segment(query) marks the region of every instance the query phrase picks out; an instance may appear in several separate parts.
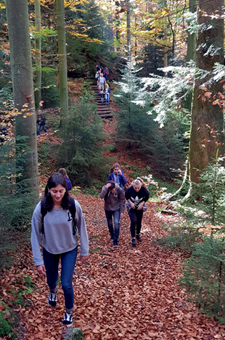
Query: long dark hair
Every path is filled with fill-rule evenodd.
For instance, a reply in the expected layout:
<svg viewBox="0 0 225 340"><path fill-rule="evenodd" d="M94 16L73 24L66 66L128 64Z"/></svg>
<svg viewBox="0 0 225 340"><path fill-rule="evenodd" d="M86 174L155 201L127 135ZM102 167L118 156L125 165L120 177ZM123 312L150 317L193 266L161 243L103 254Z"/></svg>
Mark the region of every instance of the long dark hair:
<svg viewBox="0 0 225 340"><path fill-rule="evenodd" d="M63 209L67 210L71 204L70 203L70 196L67 188L67 184L65 179L63 175L61 173L57 172L56 172L49 177L47 184L45 188L45 196L42 198L41 203L43 207L44 208L48 211L50 211L53 209L54 203L52 199L50 192L49 194L49 189L56 187L58 185L62 185L65 189L66 191L62 199L62 201L61 205Z"/></svg>

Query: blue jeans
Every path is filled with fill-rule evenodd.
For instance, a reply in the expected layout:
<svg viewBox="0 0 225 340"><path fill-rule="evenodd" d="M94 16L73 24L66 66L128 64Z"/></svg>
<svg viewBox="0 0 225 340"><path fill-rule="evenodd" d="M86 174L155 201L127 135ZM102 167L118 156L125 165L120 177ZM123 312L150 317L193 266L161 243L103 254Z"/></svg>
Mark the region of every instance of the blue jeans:
<svg viewBox="0 0 225 340"><path fill-rule="evenodd" d="M46 125L43 125L39 124L38 126L38 130L37 135L40 136L41 130L41 126L43 126L44 131L47 132L47 130L45 126Z"/></svg>
<svg viewBox="0 0 225 340"><path fill-rule="evenodd" d="M120 210L113 211L109 211L105 210L105 214L107 219L108 227L111 237L112 239L117 241L119 236L119 226L120 214ZM112 215L114 219L114 230L113 228Z"/></svg>
<svg viewBox="0 0 225 340"><path fill-rule="evenodd" d="M51 291L56 289L57 285L58 275L58 270L59 260L61 257L61 283L64 294L65 302L65 308L67 312L71 311L73 309L74 297L74 293L72 283L72 279L75 265L77 256L77 246L76 248L68 252L60 254L52 254L48 252L43 248L43 258L46 271L48 285Z"/></svg>
<svg viewBox="0 0 225 340"><path fill-rule="evenodd" d="M110 93L106 93L105 96L106 103L109 104L110 100Z"/></svg>

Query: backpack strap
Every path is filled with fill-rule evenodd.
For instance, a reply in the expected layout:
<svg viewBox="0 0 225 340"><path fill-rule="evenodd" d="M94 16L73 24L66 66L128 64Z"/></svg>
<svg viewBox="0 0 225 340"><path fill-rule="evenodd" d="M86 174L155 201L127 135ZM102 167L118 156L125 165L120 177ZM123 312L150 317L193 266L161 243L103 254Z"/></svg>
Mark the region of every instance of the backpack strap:
<svg viewBox="0 0 225 340"><path fill-rule="evenodd" d="M70 204L71 204L69 208L69 210L72 216L73 222L73 235L77 234L76 233L77 226L77 222L75 218L76 212L76 206L74 198L70 196Z"/></svg>
<svg viewBox="0 0 225 340"><path fill-rule="evenodd" d="M77 222L75 218L76 213L76 209L75 200L70 195L70 203L69 210L72 216L73 222L73 227L72 225L73 231L73 235L77 234L76 233L77 226ZM41 208L42 220L41 233L44 234L44 218L47 213L47 209L44 208L41 201Z"/></svg>

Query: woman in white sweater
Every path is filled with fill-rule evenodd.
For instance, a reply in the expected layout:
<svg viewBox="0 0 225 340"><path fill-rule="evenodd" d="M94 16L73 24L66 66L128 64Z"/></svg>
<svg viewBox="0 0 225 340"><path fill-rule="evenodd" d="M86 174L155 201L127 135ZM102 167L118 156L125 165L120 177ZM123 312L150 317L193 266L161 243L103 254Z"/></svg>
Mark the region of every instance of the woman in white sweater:
<svg viewBox="0 0 225 340"><path fill-rule="evenodd" d="M72 316L74 293L72 283L72 278L77 256L78 232L80 236L80 257L82 262L86 261L89 251L87 231L82 211L80 204L71 197L68 192L66 181L62 174L58 173L54 173L48 180L45 190L45 195L41 201L37 204L32 217L31 244L33 253L34 263L39 274L47 276L47 281L50 291L48 299L48 304L55 307L57 303L57 287L59 259L61 259L61 282L65 300L65 314L63 322L68 327L72 325ZM40 251L40 244L42 244L43 258Z"/></svg>

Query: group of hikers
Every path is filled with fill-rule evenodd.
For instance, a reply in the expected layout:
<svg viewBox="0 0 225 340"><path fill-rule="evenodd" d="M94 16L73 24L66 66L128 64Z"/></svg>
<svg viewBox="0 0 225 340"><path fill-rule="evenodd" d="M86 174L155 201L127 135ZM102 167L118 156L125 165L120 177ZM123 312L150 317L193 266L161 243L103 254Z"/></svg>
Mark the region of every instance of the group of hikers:
<svg viewBox="0 0 225 340"><path fill-rule="evenodd" d="M38 203L33 213L32 220L31 241L34 263L40 275L46 275L49 288L48 304L55 308L57 301L57 289L59 260L61 259L61 283L64 294L65 304L65 314L62 323L68 327L72 326L73 319L72 312L74 305L74 294L72 280L74 270L77 256L78 238L78 233L80 236L80 259L84 264L87 260L89 252L89 244L87 230L81 207L78 201L68 194L72 186L65 169L61 168L58 172L52 174L48 180L42 200ZM119 234L120 230L120 219L123 219L125 207L129 215L130 219L131 246L136 247L136 241L141 242L142 240L140 235L143 213L147 208L145 204L149 198L149 193L142 179L138 177L129 186L127 181L119 164L115 163L112 168L108 177L107 182L102 188L100 198L104 199L104 208L108 226L109 233L114 247L118 247ZM40 249L40 243L42 246L42 256ZM127 202L125 205L125 198Z"/></svg>
<svg viewBox="0 0 225 340"><path fill-rule="evenodd" d="M107 78L109 74L109 71L107 67L96 65L96 71L95 78L97 79L97 83L100 99L101 97L101 102L103 103L105 102L108 106L110 103L110 96L111 90L109 84L109 82L107 82Z"/></svg>

